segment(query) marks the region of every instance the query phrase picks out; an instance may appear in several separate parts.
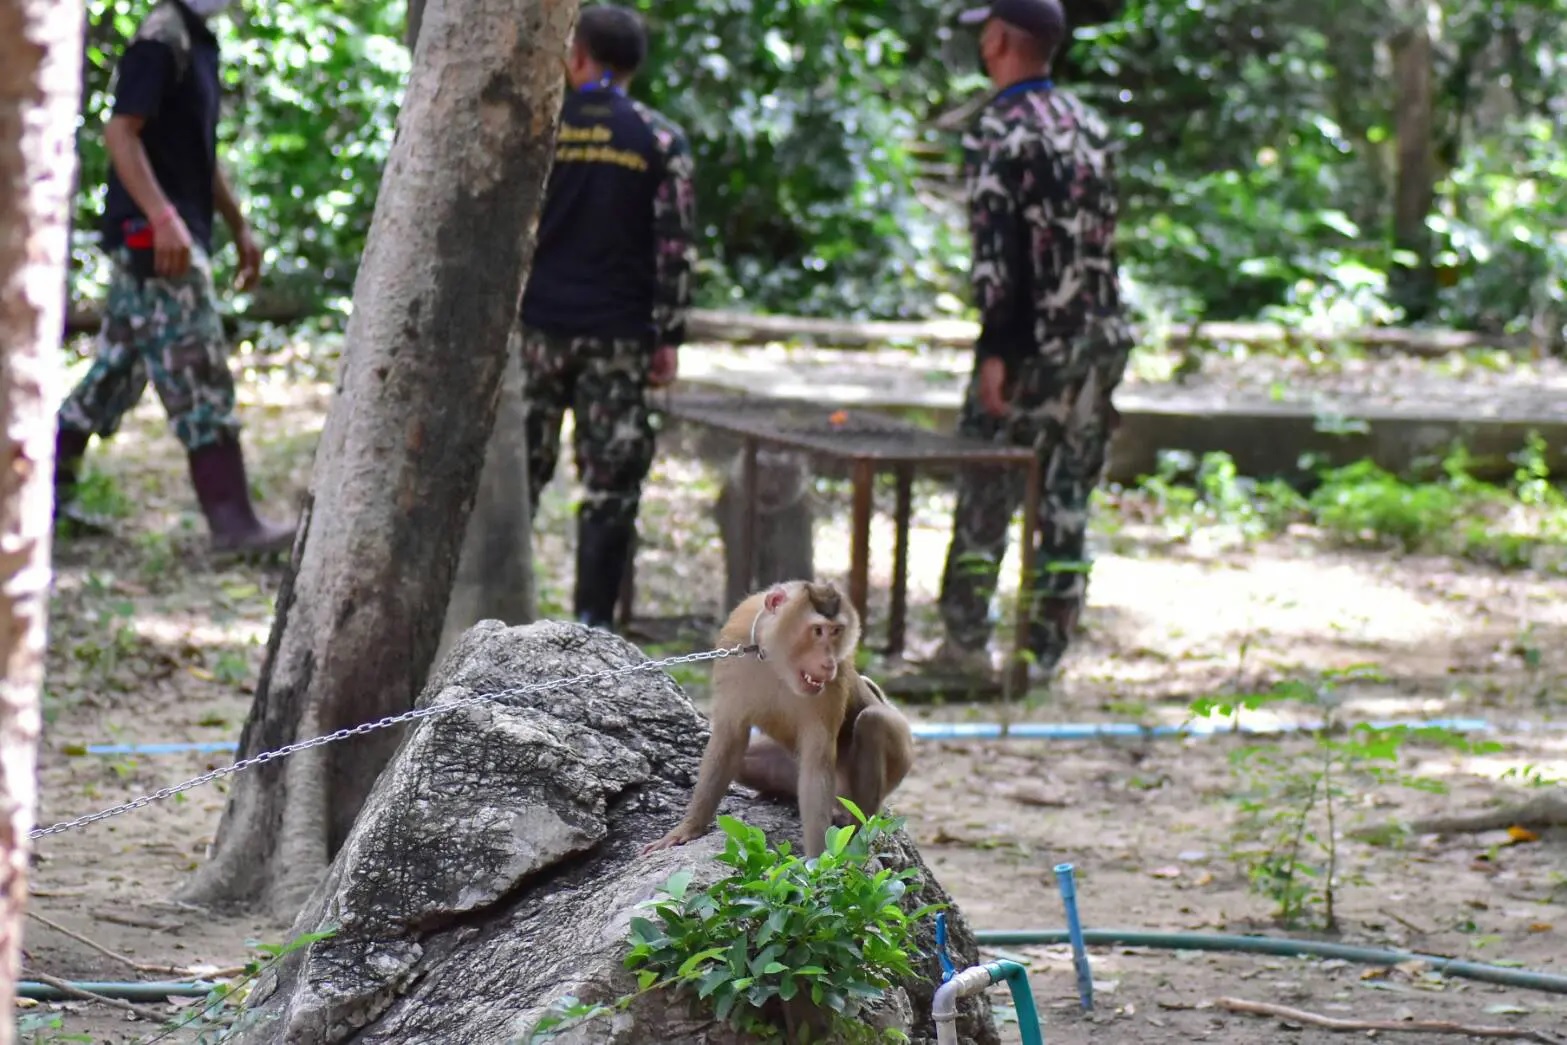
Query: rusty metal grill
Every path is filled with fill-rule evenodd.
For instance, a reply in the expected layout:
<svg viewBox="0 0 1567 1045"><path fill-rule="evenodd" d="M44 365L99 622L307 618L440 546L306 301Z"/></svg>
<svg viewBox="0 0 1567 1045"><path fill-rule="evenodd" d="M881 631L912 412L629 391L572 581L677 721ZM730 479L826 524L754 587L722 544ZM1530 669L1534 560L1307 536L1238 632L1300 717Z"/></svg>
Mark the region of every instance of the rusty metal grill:
<svg viewBox="0 0 1567 1045"><path fill-rule="evenodd" d="M843 459L869 461L887 465L1020 463L1033 457L1030 450L932 431L909 422L867 410L828 408L758 396L688 393L669 397L661 408L673 417L744 438Z"/></svg>

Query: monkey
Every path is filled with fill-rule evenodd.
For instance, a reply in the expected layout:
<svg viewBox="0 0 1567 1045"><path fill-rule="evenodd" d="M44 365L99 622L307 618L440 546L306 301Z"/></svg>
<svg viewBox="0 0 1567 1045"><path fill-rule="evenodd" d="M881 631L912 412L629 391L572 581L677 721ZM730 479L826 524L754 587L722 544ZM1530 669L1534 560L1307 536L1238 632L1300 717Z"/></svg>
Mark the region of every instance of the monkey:
<svg viewBox="0 0 1567 1045"><path fill-rule="evenodd" d="M743 451L730 460L713 512L724 544L726 574L725 605L736 606L755 588L814 575L813 517L814 503L807 457L797 452L760 447L756 451L755 495L756 523L752 562L743 561L741 546L746 505L741 492L743 477Z"/></svg>
<svg viewBox="0 0 1567 1045"><path fill-rule="evenodd" d="M707 833L727 787L736 780L763 793L798 799L804 832L803 849L808 859L822 855L828 825L850 820L837 796L847 796L867 816L875 815L912 765L913 741L909 725L874 682L858 674L853 662L861 633L858 613L833 584L797 580L776 584L741 601L718 634L719 646L755 645L754 655L720 660L713 665L711 729L692 796L683 819L663 837L644 846L643 854L684 844ZM764 735L752 739L753 725Z"/></svg>

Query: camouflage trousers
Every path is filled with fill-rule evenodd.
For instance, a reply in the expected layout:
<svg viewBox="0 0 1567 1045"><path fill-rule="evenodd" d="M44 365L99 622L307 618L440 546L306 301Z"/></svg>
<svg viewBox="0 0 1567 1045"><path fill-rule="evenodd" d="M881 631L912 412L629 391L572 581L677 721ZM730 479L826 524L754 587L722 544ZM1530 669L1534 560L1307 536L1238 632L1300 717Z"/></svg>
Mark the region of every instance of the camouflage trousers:
<svg viewBox="0 0 1567 1045"><path fill-rule="evenodd" d="M585 492L578 512L584 520L611 524L635 522L639 508L642 485L650 469L656 445L646 389L652 346L647 339L560 335L524 327L521 340L521 360L525 386L525 422L528 444L531 504L536 513L542 488L553 478L560 454L560 433L565 410L573 411L575 465Z"/></svg>
<svg viewBox="0 0 1567 1045"><path fill-rule="evenodd" d="M235 414L235 386L228 362L228 346L218 311L209 258L197 247L192 249L190 266L180 278L140 278L132 271L130 252L122 247L111 254L111 280L94 363L58 409L60 426L107 439L116 434L124 415L138 404L150 378L166 412L173 433L188 451L199 450L240 429Z"/></svg>
<svg viewBox="0 0 1567 1045"><path fill-rule="evenodd" d="M1106 467L1111 439L1119 419L1111 398L1124 373L1132 343L1125 324L1107 321L1081 337L1055 342L1054 350L1033 355L1008 375L1010 409L1005 417L995 418L983 412L978 399L978 367L972 377L961 410L957 431L968 437L1034 447L1040 462L1040 490L1034 548L1034 580L1027 647L1043 667L1052 667L1064 653L1085 598L1090 566L1086 545L1089 500ZM1026 479L1020 469L972 467L958 476L954 527L943 578L940 607L949 639L962 649L983 649L992 632L991 602L1008 542L1010 522L1023 502Z"/></svg>

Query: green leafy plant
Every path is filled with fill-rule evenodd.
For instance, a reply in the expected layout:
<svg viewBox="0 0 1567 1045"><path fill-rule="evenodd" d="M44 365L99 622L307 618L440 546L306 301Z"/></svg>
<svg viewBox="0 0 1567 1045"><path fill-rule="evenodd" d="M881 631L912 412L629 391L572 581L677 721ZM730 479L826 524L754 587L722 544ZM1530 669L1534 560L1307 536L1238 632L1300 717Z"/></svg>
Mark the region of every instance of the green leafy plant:
<svg viewBox="0 0 1567 1045"><path fill-rule="evenodd" d="M16 1026L17 1039L27 1045L57 1045L57 1043L76 1042L92 1043L94 1039L91 1034L65 1033L63 1016L56 1012L26 1013L18 1018Z"/></svg>
<svg viewBox="0 0 1567 1045"><path fill-rule="evenodd" d="M1306 502L1295 490L1280 480L1259 481L1239 474L1232 456L1222 451L1206 453L1199 459L1188 451L1168 450L1160 451L1156 474L1141 479L1135 493L1149 502L1169 540L1190 541L1201 529L1214 528L1236 543L1248 543L1284 528L1290 521L1305 515Z"/></svg>
<svg viewBox="0 0 1567 1045"><path fill-rule="evenodd" d="M670 987L730 1025L765 1042L900 1042L908 1040L900 1030L873 1028L860 1018L864 1004L880 997L895 981L913 976L913 929L918 920L940 909L936 904L905 912L901 904L918 872L872 867L878 842L902 826L901 818L867 817L849 801L843 801L860 826L828 828L826 852L811 861L792 853L789 842L770 847L762 830L725 815L717 820L728 841L718 860L733 870L704 889L692 890L690 871L677 872L644 907L650 916L632 918L625 965L637 973L638 990L607 1004L587 1004L574 997L564 998L539 1022L528 1042L543 1041L568 1025L620 1011L644 994Z"/></svg>
<svg viewBox="0 0 1567 1045"><path fill-rule="evenodd" d="M1439 477L1412 481L1393 474L1369 460L1317 470L1318 484L1307 498L1279 478L1260 481L1239 474L1231 456L1219 451L1197 457L1188 451L1161 450L1157 471L1120 496L1116 505L1130 518L1152 518L1171 542L1194 542L1199 536L1224 544L1246 544L1283 531L1295 522L1310 522L1330 543L1452 555L1501 567L1556 571L1567 569L1567 496L1557 487L1548 466L1544 439L1531 431L1524 447L1512 455L1514 474L1507 486L1480 481L1473 474L1473 460L1463 444L1456 444L1441 461Z"/></svg>
<svg viewBox="0 0 1567 1045"><path fill-rule="evenodd" d="M1232 795L1239 810L1228 851L1255 891L1275 902L1278 922L1292 928L1316 914L1322 929L1336 929L1336 899L1343 880L1339 844L1347 813L1360 805L1366 787L1393 784L1424 791L1442 792L1442 782L1401 771L1398 756L1409 742L1422 742L1477 753L1501 750L1495 742L1473 742L1455 731L1439 727L1379 727L1361 722L1348 727L1340 720L1341 686L1347 682L1380 680L1380 672L1366 664L1325 672L1314 681L1286 680L1265 691L1223 698L1201 698L1190 705L1193 718L1227 717L1238 723L1240 712L1288 702L1303 704L1322 716L1308 732L1309 750L1284 740L1245 744L1232 752L1230 761L1237 785Z"/></svg>
<svg viewBox="0 0 1567 1045"><path fill-rule="evenodd" d="M1567 497L1554 485L1545 455L1545 442L1536 432L1531 432L1523 448L1511 456L1515 466L1512 482L1506 487L1482 482L1471 475L1472 461L1464 446L1456 444L1442 462L1442 479L1409 483L1367 461L1323 472L1323 484L1311 494L1310 508L1314 521L1340 543L1390 545L1412 551L1432 551L1455 555L1502 567L1559 570L1567 563Z"/></svg>

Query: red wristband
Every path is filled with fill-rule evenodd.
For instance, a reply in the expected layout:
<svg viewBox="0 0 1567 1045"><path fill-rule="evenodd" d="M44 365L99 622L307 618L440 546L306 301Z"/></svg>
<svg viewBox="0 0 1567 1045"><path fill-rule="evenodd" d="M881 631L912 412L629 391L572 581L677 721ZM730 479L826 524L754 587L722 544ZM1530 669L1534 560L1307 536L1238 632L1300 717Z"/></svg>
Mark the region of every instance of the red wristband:
<svg viewBox="0 0 1567 1045"><path fill-rule="evenodd" d="M151 217L151 223L155 226L160 227L169 223L178 217L178 213L177 209L174 205L169 204L155 216Z"/></svg>

